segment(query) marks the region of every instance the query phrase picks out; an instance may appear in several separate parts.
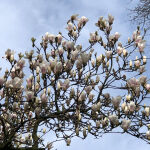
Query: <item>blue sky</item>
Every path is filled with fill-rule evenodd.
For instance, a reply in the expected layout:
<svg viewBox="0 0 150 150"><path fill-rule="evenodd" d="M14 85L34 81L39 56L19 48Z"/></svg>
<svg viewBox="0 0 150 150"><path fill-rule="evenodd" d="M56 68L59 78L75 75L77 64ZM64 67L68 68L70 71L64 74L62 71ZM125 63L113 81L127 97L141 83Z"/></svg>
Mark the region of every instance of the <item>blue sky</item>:
<svg viewBox="0 0 150 150"><path fill-rule="evenodd" d="M31 43L30 41L31 37L35 37L39 42L46 31L51 33L56 34L60 31L63 33L65 32L66 22L72 14L80 14L80 16L85 16L90 19L82 33L82 43L85 44L88 39L90 32L94 32L96 28L94 25L100 16L107 17L108 13L112 14L115 18L115 24L114 22L113 32L119 32L121 35L121 40L125 40L129 35L130 37L132 33L137 27L128 21L129 19L127 16L128 12L127 8L134 7L135 2L130 3L130 0L74 0L4 0L0 0L0 21L1 19L0 28L0 57L4 56L5 50L9 48L15 50L17 53L31 50ZM150 149L150 145L148 145L143 141L131 136L127 135L114 134L105 135L99 139L94 139L94 137L90 136L84 141L80 139L76 138L73 139L70 147L66 147L65 142L59 142L54 145L59 150L77 150L75 149L84 150L92 150L90 149L99 150L125 150L127 149L146 150ZM0 67L4 68L8 67L5 61L1 60ZM47 140L52 138L50 137L46 137Z"/></svg>

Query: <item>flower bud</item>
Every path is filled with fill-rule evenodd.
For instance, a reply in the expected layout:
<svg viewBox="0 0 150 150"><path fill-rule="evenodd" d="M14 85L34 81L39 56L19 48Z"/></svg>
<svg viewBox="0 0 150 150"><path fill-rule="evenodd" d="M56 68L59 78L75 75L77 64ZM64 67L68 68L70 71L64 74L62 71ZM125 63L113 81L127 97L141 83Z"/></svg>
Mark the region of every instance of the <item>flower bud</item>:
<svg viewBox="0 0 150 150"><path fill-rule="evenodd" d="M82 118L82 117L80 113L79 112L78 118L79 122Z"/></svg>
<svg viewBox="0 0 150 150"><path fill-rule="evenodd" d="M147 60L146 56L143 56L143 63L146 64Z"/></svg>
<svg viewBox="0 0 150 150"><path fill-rule="evenodd" d="M102 61L103 55L102 54L96 58L96 65L101 63Z"/></svg>
<svg viewBox="0 0 150 150"><path fill-rule="evenodd" d="M80 94L79 101L80 102L81 102L85 100L86 96L85 92L83 92Z"/></svg>
<svg viewBox="0 0 150 150"><path fill-rule="evenodd" d="M137 68L141 67L140 66L140 61L139 60L135 60L134 63Z"/></svg>
<svg viewBox="0 0 150 150"><path fill-rule="evenodd" d="M59 80L57 83L57 89L60 90L61 86Z"/></svg>
<svg viewBox="0 0 150 150"><path fill-rule="evenodd" d="M139 80L141 85L145 85L147 78L146 76L141 76Z"/></svg>
<svg viewBox="0 0 150 150"><path fill-rule="evenodd" d="M95 67L95 60L93 58L91 61L92 67Z"/></svg>
<svg viewBox="0 0 150 150"><path fill-rule="evenodd" d="M66 142L67 146L70 146L71 140L70 138L67 138Z"/></svg>
<svg viewBox="0 0 150 150"><path fill-rule="evenodd" d="M75 94L74 88L71 88L70 93L70 98L72 98L76 95Z"/></svg>
<svg viewBox="0 0 150 150"><path fill-rule="evenodd" d="M120 57L116 56L116 62L119 62L119 58Z"/></svg>
<svg viewBox="0 0 150 150"><path fill-rule="evenodd" d="M50 87L49 89L48 87L48 95L50 95L51 91Z"/></svg>
<svg viewBox="0 0 150 150"><path fill-rule="evenodd" d="M67 28L65 28L69 31L72 31L73 29L73 24L70 22L69 21Z"/></svg>
<svg viewBox="0 0 150 150"><path fill-rule="evenodd" d="M129 101L131 100L131 95L126 95L126 100Z"/></svg>
<svg viewBox="0 0 150 150"><path fill-rule="evenodd" d="M28 113L29 118L32 118L33 115L31 110L30 112L29 110L29 115Z"/></svg>
<svg viewBox="0 0 150 150"><path fill-rule="evenodd" d="M108 69L109 65L109 61L107 61L106 66Z"/></svg>
<svg viewBox="0 0 150 150"><path fill-rule="evenodd" d="M96 83L99 83L100 79L99 75L97 75L96 78Z"/></svg>
<svg viewBox="0 0 150 150"><path fill-rule="evenodd" d="M112 51L107 51L105 53L108 60L112 55Z"/></svg>
<svg viewBox="0 0 150 150"><path fill-rule="evenodd" d="M150 129L150 124L147 124L147 128Z"/></svg>
<svg viewBox="0 0 150 150"><path fill-rule="evenodd" d="M97 105L95 104L92 105L92 109L95 113L97 110Z"/></svg>
<svg viewBox="0 0 150 150"><path fill-rule="evenodd" d="M87 128L83 128L83 134L84 138L87 136L86 129Z"/></svg>
<svg viewBox="0 0 150 150"><path fill-rule="evenodd" d="M41 108L37 107L36 107L35 111L36 115L38 115L39 116L41 112Z"/></svg>
<svg viewBox="0 0 150 150"><path fill-rule="evenodd" d="M40 72L40 67L38 65L36 69L36 74L39 74Z"/></svg>
<svg viewBox="0 0 150 150"><path fill-rule="evenodd" d="M41 102L44 104L46 104L48 99L47 98L46 94L44 92L41 96Z"/></svg>
<svg viewBox="0 0 150 150"><path fill-rule="evenodd" d="M145 87L148 92L150 92L150 84L146 84Z"/></svg>
<svg viewBox="0 0 150 150"><path fill-rule="evenodd" d="M128 106L125 106L124 110L125 114L128 114L129 110Z"/></svg>
<svg viewBox="0 0 150 150"><path fill-rule="evenodd" d="M128 53L126 49L123 49L123 56L126 57Z"/></svg>
<svg viewBox="0 0 150 150"><path fill-rule="evenodd" d="M91 93L90 93L88 97L90 102L91 101L92 101L95 95Z"/></svg>
<svg viewBox="0 0 150 150"><path fill-rule="evenodd" d="M86 93L89 94L90 94L91 90L92 92L92 87L91 86L87 86L85 89Z"/></svg>
<svg viewBox="0 0 150 150"><path fill-rule="evenodd" d="M101 103L99 101L97 104L97 111L99 111L101 106Z"/></svg>
<svg viewBox="0 0 150 150"><path fill-rule="evenodd" d="M44 135L46 132L46 128L44 128L43 131Z"/></svg>
<svg viewBox="0 0 150 150"><path fill-rule="evenodd" d="M63 35L59 34L55 37L57 37L57 41L59 45L60 44L62 40L62 36Z"/></svg>
<svg viewBox="0 0 150 150"><path fill-rule="evenodd" d="M36 83L35 86L35 90L38 91L40 87L39 83Z"/></svg>
<svg viewBox="0 0 150 150"><path fill-rule="evenodd" d="M13 108L14 110L18 109L18 103L16 102L13 103Z"/></svg>
<svg viewBox="0 0 150 150"><path fill-rule="evenodd" d="M91 127L89 123L88 125L88 132L92 131L91 130Z"/></svg>
<svg viewBox="0 0 150 150"><path fill-rule="evenodd" d="M115 39L118 40L120 36L120 35L117 31L115 34Z"/></svg>
<svg viewBox="0 0 150 150"><path fill-rule="evenodd" d="M121 107L123 111L125 110L126 102L122 103Z"/></svg>
<svg viewBox="0 0 150 150"><path fill-rule="evenodd" d="M132 60L130 60L129 65L131 69L132 67Z"/></svg>
<svg viewBox="0 0 150 150"><path fill-rule="evenodd" d="M62 56L64 52L63 48L59 48L58 51L59 55Z"/></svg>
<svg viewBox="0 0 150 150"><path fill-rule="evenodd" d="M117 47L117 52L120 57L123 51L123 48L120 46Z"/></svg>
<svg viewBox="0 0 150 150"><path fill-rule="evenodd" d="M145 107L145 113L148 118L150 114L150 108L149 107Z"/></svg>
<svg viewBox="0 0 150 150"><path fill-rule="evenodd" d="M131 41L130 37L128 37L128 43L132 42Z"/></svg>
<svg viewBox="0 0 150 150"><path fill-rule="evenodd" d="M79 129L78 126L75 130L77 136L79 136Z"/></svg>
<svg viewBox="0 0 150 150"><path fill-rule="evenodd" d="M110 25L113 24L114 18L110 13L108 16L108 21Z"/></svg>
<svg viewBox="0 0 150 150"><path fill-rule="evenodd" d="M13 62L14 60L14 55L11 55L10 58L10 62Z"/></svg>

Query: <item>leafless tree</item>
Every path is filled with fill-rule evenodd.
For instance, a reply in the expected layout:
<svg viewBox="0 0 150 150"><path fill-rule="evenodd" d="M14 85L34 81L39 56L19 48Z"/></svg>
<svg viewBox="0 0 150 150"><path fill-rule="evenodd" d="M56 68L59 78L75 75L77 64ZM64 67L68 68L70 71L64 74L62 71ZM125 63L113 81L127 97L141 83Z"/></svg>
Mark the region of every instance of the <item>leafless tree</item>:
<svg viewBox="0 0 150 150"><path fill-rule="evenodd" d="M138 2L136 6L134 7L132 8L134 9L130 9L131 20L134 21L138 22L140 25L144 26L148 29L150 29L150 0L138 0Z"/></svg>

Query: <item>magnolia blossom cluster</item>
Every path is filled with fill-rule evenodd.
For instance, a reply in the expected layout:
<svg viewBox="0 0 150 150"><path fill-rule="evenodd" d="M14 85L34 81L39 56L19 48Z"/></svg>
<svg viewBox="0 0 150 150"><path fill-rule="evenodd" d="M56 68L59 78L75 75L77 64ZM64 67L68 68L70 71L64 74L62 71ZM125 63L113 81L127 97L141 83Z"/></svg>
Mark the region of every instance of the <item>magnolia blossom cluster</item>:
<svg viewBox="0 0 150 150"><path fill-rule="evenodd" d="M140 53L143 53L144 52L145 44L145 40L142 39L144 38L140 35L140 31L138 30L136 31L134 31L133 34L133 40L134 40L136 45L138 48Z"/></svg>
<svg viewBox="0 0 150 150"><path fill-rule="evenodd" d="M145 140L150 140L150 126L148 125L150 114L150 106L142 103L146 101L150 92L150 86L149 79L143 75L148 58L143 55L145 44L144 38L141 34L139 28L133 33L132 38L128 38L127 44L119 43L120 33L112 33L112 26L115 18L109 14L107 19L100 17L96 25L99 30L89 34L88 45L87 49L78 41L81 31L89 20L85 17L78 18L78 15L74 15L67 21L67 33L68 37L66 37L60 32L55 35L47 32L42 38L40 48L36 44L36 38L31 38L33 50L27 52L18 54L18 59L15 58L12 50L8 49L5 54L5 58L10 64L10 70L6 70L4 75L0 77L0 144L2 144L2 148L8 149L13 146L15 147L26 146L37 148L44 143L42 137L49 132L54 132L58 140L65 140L68 147L71 143L72 137L77 136L84 139L90 134L99 137L105 133L115 132L113 128L121 127L121 133L125 132ZM149 130L142 133L140 129L146 126ZM50 142L45 147L52 149L52 143ZM104 33L105 37L100 36L100 31ZM101 47L97 49L94 49L96 45ZM25 60L28 60L28 64L25 65ZM29 74L24 70L28 68ZM136 57L132 57L134 53L136 53Z"/></svg>

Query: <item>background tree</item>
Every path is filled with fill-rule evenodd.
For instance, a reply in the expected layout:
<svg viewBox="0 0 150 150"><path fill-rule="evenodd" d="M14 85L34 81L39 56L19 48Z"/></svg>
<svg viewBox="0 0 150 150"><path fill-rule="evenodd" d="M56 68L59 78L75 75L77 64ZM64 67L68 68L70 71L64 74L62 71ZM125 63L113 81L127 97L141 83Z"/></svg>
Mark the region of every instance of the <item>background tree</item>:
<svg viewBox="0 0 150 150"><path fill-rule="evenodd" d="M138 22L139 24L144 26L148 29L150 29L150 0L139 0L137 4L134 8L130 10L131 12L131 20L134 21Z"/></svg>
<svg viewBox="0 0 150 150"><path fill-rule="evenodd" d="M119 41L120 34L117 32L113 34L111 32L114 19L110 14L106 20L101 16L96 24L98 30L90 34L89 45L86 49L80 44L78 39L84 26L89 20L85 17L78 18L78 15L72 15L67 24L68 38L61 33L55 35L47 33L43 36L39 48L36 44L36 38L31 38L32 42L33 50L24 54L19 53L17 58L14 57L14 52L9 49L5 52L5 57L11 66L10 70L6 70L4 75L0 79L0 88L1 92L0 107L0 144L2 149L6 149L22 147L30 147L34 149L41 147L51 149L54 142L64 139L69 147L72 137L77 136L84 139L90 134L97 138L107 133L128 133L149 143L150 137L150 108L148 103L150 88L149 79L143 75L145 71L145 65L147 61L147 57L143 55L145 45L144 34L142 36L139 28L133 33L131 38L128 38L127 43L123 44ZM50 132L54 132L56 136L56 140L46 144L43 137ZM24 66L30 71L30 74L25 81ZM101 37L99 34L100 30L105 35ZM96 51L94 48L96 45L100 47ZM25 66L25 59L29 61Z"/></svg>

